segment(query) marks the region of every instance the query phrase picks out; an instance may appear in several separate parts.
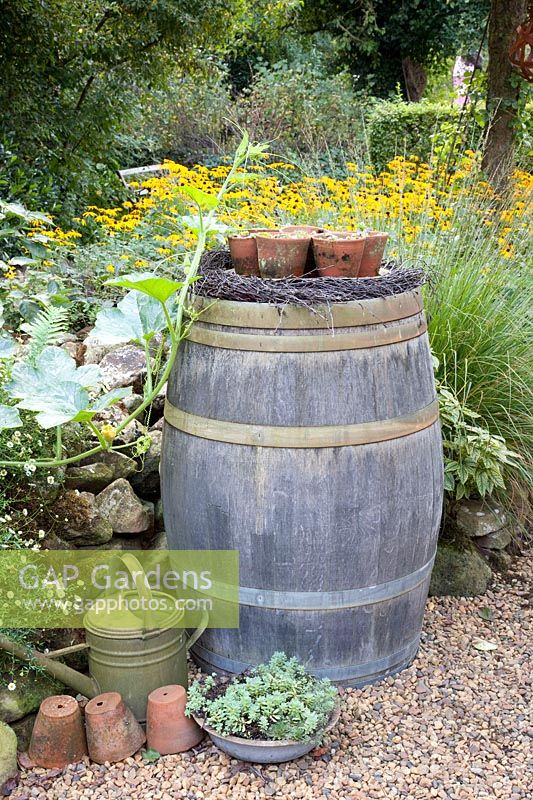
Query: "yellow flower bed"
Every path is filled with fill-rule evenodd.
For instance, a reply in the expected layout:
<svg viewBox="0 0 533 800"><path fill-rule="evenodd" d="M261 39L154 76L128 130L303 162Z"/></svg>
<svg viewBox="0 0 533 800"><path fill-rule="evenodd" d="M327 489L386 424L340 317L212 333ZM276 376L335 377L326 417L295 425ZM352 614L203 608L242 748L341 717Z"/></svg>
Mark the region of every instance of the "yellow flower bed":
<svg viewBox="0 0 533 800"><path fill-rule="evenodd" d="M242 171L242 183L227 194L219 215L220 223L237 230L252 226L269 227L298 221L351 230L368 228L386 230L390 236L389 254L393 256L413 252L413 244L428 254L435 248L434 232L452 232L465 216L482 226L492 227L503 258L514 258L516 241L523 242L530 233L533 175L520 171L515 171L511 196L502 204L487 183L478 178L478 156L469 150L451 176L442 168L422 163L415 159L396 158L389 163L386 170L378 174L348 162L344 178L296 176L295 165L276 162ZM216 195L229 168L225 166L209 167L197 165L192 168L170 161L164 161L164 167L168 174L150 178L137 185L150 191L147 195L113 208L89 207L78 221L79 231L62 231L58 228L44 231L52 244L72 247L83 231L96 226L99 238L148 240L154 243L153 259L164 259L181 249L188 249L195 244L194 221L195 209L183 191L183 185L196 187L211 195ZM145 267L147 261L134 255L120 255L126 266Z"/></svg>

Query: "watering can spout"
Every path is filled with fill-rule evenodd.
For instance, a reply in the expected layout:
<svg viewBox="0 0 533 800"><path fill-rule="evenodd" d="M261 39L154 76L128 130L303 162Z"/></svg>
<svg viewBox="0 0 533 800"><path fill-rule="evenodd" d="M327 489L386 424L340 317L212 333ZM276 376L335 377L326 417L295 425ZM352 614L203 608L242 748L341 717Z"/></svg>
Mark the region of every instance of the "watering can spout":
<svg viewBox="0 0 533 800"><path fill-rule="evenodd" d="M35 650L18 644L4 636L0 635L0 650L4 650L19 659L25 661L31 660L39 665L50 675L79 693L91 699L100 693L99 686L94 679L46 656ZM86 648L86 645L77 645L71 648L65 648L54 653L55 657Z"/></svg>

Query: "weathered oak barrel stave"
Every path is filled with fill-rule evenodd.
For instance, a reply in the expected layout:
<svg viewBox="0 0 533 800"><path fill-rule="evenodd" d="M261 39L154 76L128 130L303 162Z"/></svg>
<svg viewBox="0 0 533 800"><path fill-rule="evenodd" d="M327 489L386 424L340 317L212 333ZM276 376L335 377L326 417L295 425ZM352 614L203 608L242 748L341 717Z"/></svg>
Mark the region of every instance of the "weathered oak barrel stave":
<svg viewBox="0 0 533 800"><path fill-rule="evenodd" d="M193 649L194 658L207 670L234 672L268 659L276 649L298 656L311 671L346 685L361 685L397 671L411 662L417 650L441 514L443 483L442 450L431 358L419 289L384 298L331 305L314 311L290 306L280 309L263 304L197 300L203 312L180 351L168 386L162 464L162 493L169 546L176 549L237 549L240 553L240 629L208 629Z"/></svg>

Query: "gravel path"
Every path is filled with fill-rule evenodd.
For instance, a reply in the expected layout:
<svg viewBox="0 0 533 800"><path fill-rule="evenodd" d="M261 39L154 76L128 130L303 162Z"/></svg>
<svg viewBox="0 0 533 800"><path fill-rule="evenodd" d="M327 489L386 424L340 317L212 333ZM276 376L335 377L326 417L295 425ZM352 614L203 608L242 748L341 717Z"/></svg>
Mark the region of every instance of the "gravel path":
<svg viewBox="0 0 533 800"><path fill-rule="evenodd" d="M236 762L204 742L196 752L162 758L156 764L145 764L139 756L109 767L81 763L62 772L39 770L24 773L18 789L10 796L15 800L72 800L76 798L153 800L200 799L262 800L266 798L323 798L349 800L406 798L410 800L492 798L523 800L533 797L533 721L529 718L532 680L529 662L533 648L530 575L533 559L519 558L514 572L483 597L471 599L453 598L429 599L421 648L413 665L399 675L360 690L345 690L342 695L343 711L339 725L313 755L285 765L252 767ZM497 650L482 653L472 646L477 637L497 643ZM489 607L493 620L485 621L478 612Z"/></svg>

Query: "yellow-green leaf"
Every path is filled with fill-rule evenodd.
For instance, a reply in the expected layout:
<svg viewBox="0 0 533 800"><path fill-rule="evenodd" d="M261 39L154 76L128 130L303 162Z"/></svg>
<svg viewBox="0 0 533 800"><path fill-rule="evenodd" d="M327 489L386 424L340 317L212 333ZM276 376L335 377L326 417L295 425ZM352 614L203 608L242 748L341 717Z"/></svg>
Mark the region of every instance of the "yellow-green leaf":
<svg viewBox="0 0 533 800"><path fill-rule="evenodd" d="M181 186L181 190L195 202L200 208L200 209L209 211L213 209L219 204L216 196L207 194L206 192L195 187L189 186Z"/></svg>

